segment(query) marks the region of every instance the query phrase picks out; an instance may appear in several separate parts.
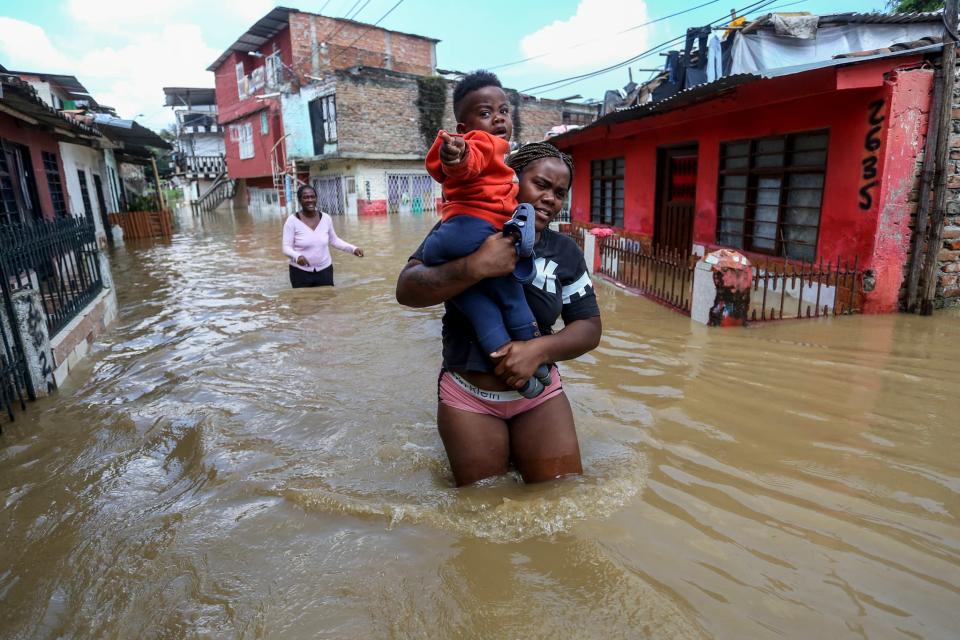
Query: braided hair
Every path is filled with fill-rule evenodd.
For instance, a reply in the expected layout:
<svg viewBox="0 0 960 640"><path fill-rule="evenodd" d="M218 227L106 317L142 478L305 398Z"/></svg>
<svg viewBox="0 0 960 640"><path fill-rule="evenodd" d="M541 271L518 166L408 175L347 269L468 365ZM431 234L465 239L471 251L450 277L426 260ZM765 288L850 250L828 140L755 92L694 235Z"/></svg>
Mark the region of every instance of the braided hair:
<svg viewBox="0 0 960 640"><path fill-rule="evenodd" d="M556 158L561 160L567 167L570 173L571 183L572 183L574 172L574 166L572 157L546 142L532 142L524 145L512 154L510 156L507 161L508 166L513 169L519 175L527 166L536 161L545 158Z"/></svg>
<svg viewBox="0 0 960 640"><path fill-rule="evenodd" d="M303 184L296 190L296 196L298 201L300 200L304 191L309 190L316 192L313 186L309 184Z"/></svg>

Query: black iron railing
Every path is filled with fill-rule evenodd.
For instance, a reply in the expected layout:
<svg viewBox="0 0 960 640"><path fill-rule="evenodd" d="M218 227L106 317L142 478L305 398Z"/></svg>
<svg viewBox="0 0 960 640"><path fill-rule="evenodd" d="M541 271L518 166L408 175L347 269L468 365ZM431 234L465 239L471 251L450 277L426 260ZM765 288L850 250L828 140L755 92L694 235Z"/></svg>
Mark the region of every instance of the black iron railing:
<svg viewBox="0 0 960 640"><path fill-rule="evenodd" d="M0 228L0 277L2 281L4 298L22 289L33 289L39 292L45 312L49 334L52 338L100 293L103 287L100 269L99 252L93 222L82 218L69 217L26 225L16 225Z"/></svg>
<svg viewBox="0 0 960 640"><path fill-rule="evenodd" d="M811 318L834 315L847 315L861 312L863 299L862 275L858 268L858 260L848 261L837 258L836 262L802 263L774 263L754 266L751 292L750 321Z"/></svg>
<svg viewBox="0 0 960 640"><path fill-rule="evenodd" d="M191 202L191 207L194 215L198 215L204 213L212 211L221 204L235 195L236 189L236 180L230 179L224 171L219 175L211 186L201 195L199 199Z"/></svg>
<svg viewBox="0 0 960 640"><path fill-rule="evenodd" d="M690 314L694 271L696 259L689 254L665 248L645 248L640 241L617 235L598 238L600 258L600 273L629 288L637 290L642 294L682 313Z"/></svg>
<svg viewBox="0 0 960 640"><path fill-rule="evenodd" d="M25 409L25 403L24 394L34 398L34 393L30 386L25 359L22 348L10 331L15 331L16 324L13 318L13 307L8 297L0 307L0 315L11 318L8 322L0 322L0 415L5 412L10 420L14 419L13 409L16 404L20 405L21 409Z"/></svg>

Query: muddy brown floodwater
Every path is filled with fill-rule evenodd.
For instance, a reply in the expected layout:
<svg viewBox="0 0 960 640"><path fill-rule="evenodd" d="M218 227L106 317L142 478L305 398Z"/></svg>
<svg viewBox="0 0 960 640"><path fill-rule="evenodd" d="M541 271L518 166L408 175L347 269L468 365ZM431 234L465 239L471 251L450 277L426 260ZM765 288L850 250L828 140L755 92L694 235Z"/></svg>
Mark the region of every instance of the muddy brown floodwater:
<svg viewBox="0 0 960 640"><path fill-rule="evenodd" d="M81 370L54 397L31 404L0 437L0 636L7 638L848 638L950 638L960 630L960 441L957 369L960 316L947 312L931 318L897 316L790 322L739 330L707 330L649 301L598 284L606 333L598 350L562 367L583 447L584 477L530 487L509 476L476 488L454 490L434 423L441 311L403 309L394 300L395 276L432 221L410 217L335 221L342 236L364 247L366 259L335 252L336 289L291 291L279 245L282 221L277 215L241 212L197 219L186 216L172 242L121 247L111 258L122 312Z"/></svg>

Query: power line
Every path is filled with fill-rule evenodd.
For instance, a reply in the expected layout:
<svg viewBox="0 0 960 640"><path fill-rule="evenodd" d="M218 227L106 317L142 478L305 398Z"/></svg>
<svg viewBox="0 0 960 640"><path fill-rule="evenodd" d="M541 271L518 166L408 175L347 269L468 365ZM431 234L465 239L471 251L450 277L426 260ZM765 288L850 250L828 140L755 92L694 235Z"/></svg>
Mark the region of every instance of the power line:
<svg viewBox="0 0 960 640"><path fill-rule="evenodd" d="M357 42L363 35L368 30L378 25L395 10L399 6L406 0L398 0L392 7L375 22L361 30L357 37L347 45L341 49L341 51L331 59L330 63L331 67L335 61Z"/></svg>
<svg viewBox="0 0 960 640"><path fill-rule="evenodd" d="M711 0L702 4L677 12L642 23L607 36L603 36L586 41L581 42L566 48L563 50L573 49L605 39L612 36L621 35L640 28L675 17L718 2L720 0ZM508 67L544 57L559 51L553 51L540 54L519 60L498 65L487 67L489 70L493 70Z"/></svg>
<svg viewBox="0 0 960 640"><path fill-rule="evenodd" d="M616 70L633 63L642 58L658 52L663 48L671 45L685 38L687 36L679 36L655 46L628 59L601 69L535 86L521 90L522 93L528 93L538 89L544 89L543 93L547 90L558 89L572 84L576 81L588 79ZM734 11L739 15L751 11L764 9L779 0L761 0ZM730 16L727 14L705 25L712 26L717 23L729 20Z"/></svg>

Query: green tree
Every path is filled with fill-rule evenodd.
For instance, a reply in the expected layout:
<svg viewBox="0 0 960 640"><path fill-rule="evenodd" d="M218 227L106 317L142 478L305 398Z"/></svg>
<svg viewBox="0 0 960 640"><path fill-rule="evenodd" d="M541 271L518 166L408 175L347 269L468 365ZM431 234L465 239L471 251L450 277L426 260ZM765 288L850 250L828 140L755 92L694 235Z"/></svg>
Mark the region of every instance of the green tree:
<svg viewBox="0 0 960 640"><path fill-rule="evenodd" d="M934 11L945 8L945 0L891 0L887 6L890 11L901 13L915 12Z"/></svg>

